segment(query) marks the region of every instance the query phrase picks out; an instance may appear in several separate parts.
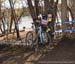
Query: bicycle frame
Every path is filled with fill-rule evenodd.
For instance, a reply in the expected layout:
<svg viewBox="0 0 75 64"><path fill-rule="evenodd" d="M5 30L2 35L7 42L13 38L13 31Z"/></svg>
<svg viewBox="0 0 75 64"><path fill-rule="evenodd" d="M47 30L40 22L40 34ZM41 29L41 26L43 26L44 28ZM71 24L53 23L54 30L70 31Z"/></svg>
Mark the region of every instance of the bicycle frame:
<svg viewBox="0 0 75 64"><path fill-rule="evenodd" d="M38 28L38 36L40 39L40 43L43 44L44 42L44 36L42 28L42 24L41 21L42 23L42 19L40 19L40 24L39 22L40 25L36 28Z"/></svg>
<svg viewBox="0 0 75 64"><path fill-rule="evenodd" d="M42 27L40 25L38 28L38 36L40 39L40 43L43 43L43 38L42 31Z"/></svg>

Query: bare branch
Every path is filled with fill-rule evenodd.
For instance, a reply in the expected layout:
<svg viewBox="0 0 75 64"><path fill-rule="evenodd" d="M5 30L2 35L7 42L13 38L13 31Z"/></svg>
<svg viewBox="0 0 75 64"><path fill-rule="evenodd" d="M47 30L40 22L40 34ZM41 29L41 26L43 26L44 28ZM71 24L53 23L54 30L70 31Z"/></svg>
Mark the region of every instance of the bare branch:
<svg viewBox="0 0 75 64"><path fill-rule="evenodd" d="M60 0L56 0L55 5L57 5L59 1Z"/></svg>

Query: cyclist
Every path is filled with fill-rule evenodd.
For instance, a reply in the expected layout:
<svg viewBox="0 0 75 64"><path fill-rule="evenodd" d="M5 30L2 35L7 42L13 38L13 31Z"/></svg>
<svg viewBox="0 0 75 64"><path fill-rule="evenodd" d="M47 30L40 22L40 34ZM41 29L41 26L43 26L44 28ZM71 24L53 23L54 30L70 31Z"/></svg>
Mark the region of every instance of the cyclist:
<svg viewBox="0 0 75 64"><path fill-rule="evenodd" d="M48 23L47 28L47 32L48 30L51 37L52 39L54 37L53 32L54 30L53 29L54 25L53 27L52 15L51 13L48 13L47 18Z"/></svg>
<svg viewBox="0 0 75 64"><path fill-rule="evenodd" d="M42 30L45 31L46 31L48 22L47 20L47 16L45 15L41 15L39 16L38 17L38 21L39 19L38 23L41 24Z"/></svg>
<svg viewBox="0 0 75 64"><path fill-rule="evenodd" d="M49 32L51 37L55 36L53 34L54 29L53 31L53 27L52 14L50 13L49 12L47 16L45 15L41 16L43 15L41 13L38 17L39 21L37 22L40 24L41 24L43 32L44 31ZM41 23L39 23L40 22L41 20Z"/></svg>
<svg viewBox="0 0 75 64"><path fill-rule="evenodd" d="M47 16L45 15L43 15L42 20L42 27L43 31L46 31L47 29L47 23L48 25Z"/></svg>
<svg viewBox="0 0 75 64"><path fill-rule="evenodd" d="M45 39L43 41L45 30L46 32L46 26L48 21L47 20L46 16L42 16L41 13L38 17L38 21L37 19L38 24L37 29L39 31L37 31L39 35L38 40L40 43L38 44L46 44L43 42Z"/></svg>

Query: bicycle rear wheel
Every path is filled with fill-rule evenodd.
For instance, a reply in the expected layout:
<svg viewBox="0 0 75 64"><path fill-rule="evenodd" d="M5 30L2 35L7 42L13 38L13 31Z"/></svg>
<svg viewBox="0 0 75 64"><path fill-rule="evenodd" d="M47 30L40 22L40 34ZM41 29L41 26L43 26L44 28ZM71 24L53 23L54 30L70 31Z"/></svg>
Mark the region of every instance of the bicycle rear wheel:
<svg viewBox="0 0 75 64"><path fill-rule="evenodd" d="M25 42L27 47L30 46L28 47L33 47L33 33L34 32L30 31L26 34L26 37Z"/></svg>

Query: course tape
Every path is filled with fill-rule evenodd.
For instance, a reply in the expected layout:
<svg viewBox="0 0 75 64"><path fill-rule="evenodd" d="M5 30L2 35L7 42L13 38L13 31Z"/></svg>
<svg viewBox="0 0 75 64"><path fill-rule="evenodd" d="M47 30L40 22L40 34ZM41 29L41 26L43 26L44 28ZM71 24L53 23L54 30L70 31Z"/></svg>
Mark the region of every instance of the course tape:
<svg viewBox="0 0 75 64"><path fill-rule="evenodd" d="M60 23L56 23L56 25L60 25L71 24L75 23L75 20L71 20L73 21L65 21ZM55 32L75 32L75 29L69 29L65 30L61 29L62 30L55 30Z"/></svg>
<svg viewBox="0 0 75 64"><path fill-rule="evenodd" d="M65 21L57 23L55 24L59 25L62 24L62 25L66 24L70 24L75 23L75 20L71 20L73 21Z"/></svg>
<svg viewBox="0 0 75 64"><path fill-rule="evenodd" d="M55 32L75 32L75 29L68 29L66 30L55 30Z"/></svg>

